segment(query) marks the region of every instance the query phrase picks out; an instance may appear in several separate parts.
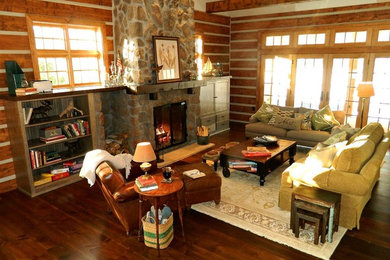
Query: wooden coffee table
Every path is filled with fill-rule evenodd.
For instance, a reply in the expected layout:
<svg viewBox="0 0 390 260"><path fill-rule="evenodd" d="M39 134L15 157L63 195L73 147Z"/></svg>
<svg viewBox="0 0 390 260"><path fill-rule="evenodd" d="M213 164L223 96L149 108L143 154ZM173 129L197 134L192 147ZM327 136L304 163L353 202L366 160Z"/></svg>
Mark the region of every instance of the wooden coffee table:
<svg viewBox="0 0 390 260"><path fill-rule="evenodd" d="M224 177L229 177L230 173L228 161L231 159L249 161L257 163L257 170L256 174L260 176L260 185L263 186L265 182L265 178L271 171L280 166L286 161L289 160L290 166L294 161L294 157L296 153L296 141L287 140L281 139L278 140L277 145L271 146L266 147L273 155L266 157L245 157L241 152L242 150L246 150L248 146L254 146L254 141L251 139L237 145L223 151L220 156L220 164L223 168L223 173Z"/></svg>

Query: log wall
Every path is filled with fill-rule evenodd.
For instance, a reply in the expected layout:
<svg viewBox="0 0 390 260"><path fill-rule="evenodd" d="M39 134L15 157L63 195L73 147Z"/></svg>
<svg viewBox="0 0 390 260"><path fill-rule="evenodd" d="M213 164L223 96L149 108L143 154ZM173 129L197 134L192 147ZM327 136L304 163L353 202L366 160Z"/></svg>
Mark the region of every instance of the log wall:
<svg viewBox="0 0 390 260"><path fill-rule="evenodd" d="M28 80L34 80L34 74L27 30L26 14L35 14L45 16L86 19L97 21L104 22L106 26L106 30L108 51L108 59L112 60L114 56L113 43L112 4L112 0L74 0L70 1L56 0L14 0L10 1L0 1L0 8L0 94L8 93L4 63L7 60L14 60L20 65ZM0 193L6 192L16 188L15 174L6 121L3 100L0 100Z"/></svg>

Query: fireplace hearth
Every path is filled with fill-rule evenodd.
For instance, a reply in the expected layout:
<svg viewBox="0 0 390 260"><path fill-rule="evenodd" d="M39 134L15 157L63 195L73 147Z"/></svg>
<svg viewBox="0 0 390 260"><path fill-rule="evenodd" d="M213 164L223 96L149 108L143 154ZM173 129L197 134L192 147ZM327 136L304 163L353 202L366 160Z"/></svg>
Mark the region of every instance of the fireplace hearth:
<svg viewBox="0 0 390 260"><path fill-rule="evenodd" d="M187 104L185 100L180 102L167 104L166 105L158 106L153 108L154 128L155 138L156 150L159 151L166 149L170 147L184 143L187 141Z"/></svg>

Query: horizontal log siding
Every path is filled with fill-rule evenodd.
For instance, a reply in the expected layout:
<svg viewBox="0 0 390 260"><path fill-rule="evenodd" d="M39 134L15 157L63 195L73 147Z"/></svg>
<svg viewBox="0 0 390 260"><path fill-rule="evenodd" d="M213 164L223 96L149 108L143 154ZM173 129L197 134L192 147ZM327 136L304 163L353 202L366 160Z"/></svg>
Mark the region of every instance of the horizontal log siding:
<svg viewBox="0 0 390 260"><path fill-rule="evenodd" d="M257 73L259 61L258 48L259 44L258 39L258 33L265 30L296 28L311 28L317 26L324 26L331 27L336 25L363 24L369 25L371 23L381 21L390 21L390 3L379 3L375 4L371 4L348 7L332 8L285 13L270 14L253 16L237 17L231 18L231 33L230 37L231 41L230 52L230 72L232 76L231 85L231 113L230 117L232 121L247 122L250 116L256 108L259 103L256 96L259 82Z"/></svg>
<svg viewBox="0 0 390 260"><path fill-rule="evenodd" d="M195 23L195 32L202 36L204 47L203 45L204 55L204 64L209 57L214 67L217 62L221 62L223 66L224 75L229 75L230 69L230 25L230 18L228 17L217 15L205 13L206 12L195 11L194 15Z"/></svg>
<svg viewBox="0 0 390 260"><path fill-rule="evenodd" d="M44 15L69 18L76 18L89 19L95 21L106 22L107 45L109 53L108 58L112 61L114 52L113 45L112 0L73 0L68 3L61 1L45 1L37 0L33 1L19 0L13 0L11 1L3 1L0 5L0 31L3 31L0 35L0 93L7 93L8 91L5 72L4 61L9 60L15 60L22 68L28 80L34 80L32 60L27 30L26 15L29 14ZM8 132L6 119L3 102L4 101L0 100L0 194L17 188L15 174L11 150L9 142Z"/></svg>

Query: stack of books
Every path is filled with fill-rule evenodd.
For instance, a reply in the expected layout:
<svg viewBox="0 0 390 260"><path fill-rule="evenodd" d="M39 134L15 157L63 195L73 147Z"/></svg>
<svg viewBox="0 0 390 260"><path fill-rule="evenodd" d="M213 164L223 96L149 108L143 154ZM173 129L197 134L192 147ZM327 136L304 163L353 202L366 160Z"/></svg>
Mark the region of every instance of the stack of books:
<svg viewBox="0 0 390 260"><path fill-rule="evenodd" d="M64 167L68 167L69 169L70 175L79 173L82 167L83 163L82 161L79 162L72 160L70 161L64 162L63 165Z"/></svg>
<svg viewBox="0 0 390 260"><path fill-rule="evenodd" d="M137 178L135 182L138 187L142 192L158 189L158 187L157 183L153 177L154 176L146 175L148 176L142 175Z"/></svg>
<svg viewBox="0 0 390 260"><path fill-rule="evenodd" d="M255 162L240 160L232 160L228 162L229 166L229 168L245 171L250 172L257 172L257 165Z"/></svg>
<svg viewBox="0 0 390 260"><path fill-rule="evenodd" d="M31 165L33 169L35 169L44 165L51 164L61 161L62 158L60 154L56 151L50 151L30 150L30 155Z"/></svg>
<svg viewBox="0 0 390 260"><path fill-rule="evenodd" d="M272 153L268 151L269 150L265 147L247 147L247 150L243 150L241 151L244 156L247 157L267 157L272 155Z"/></svg>
<svg viewBox="0 0 390 260"><path fill-rule="evenodd" d="M41 137L40 138L41 141L46 143L50 143L57 142L62 140L66 140L68 138L64 135L62 134L60 135L59 135L47 138Z"/></svg>
<svg viewBox="0 0 390 260"><path fill-rule="evenodd" d="M51 174L52 181L55 181L64 178L68 177L70 174L69 168L65 167L63 168L59 168L50 170L50 174Z"/></svg>
<svg viewBox="0 0 390 260"><path fill-rule="evenodd" d="M38 92L37 88L30 87L28 88L18 88L15 90L16 96L24 96L26 95L37 94Z"/></svg>

